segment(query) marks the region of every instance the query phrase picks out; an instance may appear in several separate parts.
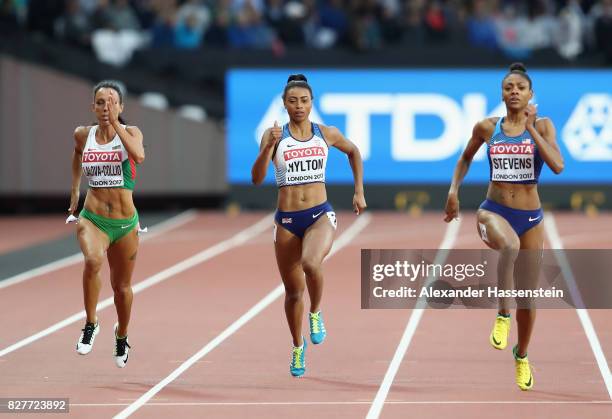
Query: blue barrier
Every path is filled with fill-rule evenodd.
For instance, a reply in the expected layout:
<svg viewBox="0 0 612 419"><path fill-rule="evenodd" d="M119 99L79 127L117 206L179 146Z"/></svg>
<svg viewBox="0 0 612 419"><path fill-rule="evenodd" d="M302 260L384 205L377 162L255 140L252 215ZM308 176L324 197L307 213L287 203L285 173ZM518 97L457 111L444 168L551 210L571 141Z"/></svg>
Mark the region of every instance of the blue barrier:
<svg viewBox="0 0 612 419"><path fill-rule="evenodd" d="M505 70L303 70L313 88L314 98L311 120L338 127L350 139L358 145L364 158L365 183L374 184L421 183L449 184L456 161L470 136L474 123L488 116L505 115L505 108L501 100L501 81L505 74ZM557 140L565 160L565 171L557 177L545 166L540 180L545 183L612 183L612 70L534 70L530 71L539 115L551 118L557 129ZM227 175L230 183L237 184L249 183L251 166L258 152L258 143L264 130L272 126L275 120L285 123L288 119L282 103L281 95L287 76L300 70L236 70L228 71L226 78L228 153ZM351 170L343 154L336 150L329 153L327 183L352 183ZM486 183L488 179L488 164L482 146L464 183ZM266 183L273 183L274 179L271 169L266 178Z"/></svg>

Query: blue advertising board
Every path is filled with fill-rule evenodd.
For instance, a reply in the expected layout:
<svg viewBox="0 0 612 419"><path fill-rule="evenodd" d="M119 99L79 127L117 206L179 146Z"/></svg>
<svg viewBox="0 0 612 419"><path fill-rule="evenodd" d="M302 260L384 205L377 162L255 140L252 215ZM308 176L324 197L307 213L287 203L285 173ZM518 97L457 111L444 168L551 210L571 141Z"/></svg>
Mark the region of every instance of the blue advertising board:
<svg viewBox="0 0 612 419"><path fill-rule="evenodd" d="M307 76L314 93L313 109L310 116L312 121L335 126L359 147L364 160L364 182L372 184L422 183L441 184L450 182L455 164L470 136L474 123L488 116L503 116L506 110L501 99L501 81L506 73L501 70L257 70L235 69L226 74L226 88L228 140L228 181L234 184L250 183L251 167L257 155L262 133L276 121L282 124L289 121L280 96L289 74L301 72ZM612 70L534 70L530 73L539 116L550 117L556 127L557 141L565 160L565 171L556 176L545 166L540 179L544 183L612 183ZM352 182L352 174L346 158L340 151L330 151L326 178L328 183L344 184ZM484 147L480 147L464 183L487 183L489 170ZM274 183L274 177L271 168L265 182Z"/></svg>

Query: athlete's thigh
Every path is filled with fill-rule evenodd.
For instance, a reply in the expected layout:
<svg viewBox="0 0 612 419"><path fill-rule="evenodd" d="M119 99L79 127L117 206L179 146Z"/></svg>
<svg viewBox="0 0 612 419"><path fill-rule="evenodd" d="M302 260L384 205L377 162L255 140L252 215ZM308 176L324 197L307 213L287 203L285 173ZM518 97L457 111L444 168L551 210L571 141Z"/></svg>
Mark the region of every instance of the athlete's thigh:
<svg viewBox="0 0 612 419"><path fill-rule="evenodd" d="M515 275L516 287L519 289L534 289L538 287L542 263L542 253L544 238L544 233L543 224L539 223L538 225L528 230L520 237L521 249L515 263Z"/></svg>
<svg viewBox="0 0 612 419"><path fill-rule="evenodd" d="M321 262L326 255L330 252L332 246L335 233L335 229L332 223L333 221L326 216L321 216L313 225L308 228L304 236L302 246L302 259Z"/></svg>
<svg viewBox="0 0 612 419"><path fill-rule="evenodd" d="M274 242L276 259L279 271L285 286L294 286L293 282L298 281L303 282L303 272L301 268L302 244L302 239L301 239L289 231L275 223Z"/></svg>
<svg viewBox="0 0 612 419"><path fill-rule="evenodd" d="M520 241L516 233L510 224L505 218L498 214L484 209L479 209L477 212L477 230L482 240L492 249L498 250L506 247L519 248L520 245Z"/></svg>
<svg viewBox="0 0 612 419"><path fill-rule="evenodd" d="M531 228L524 233L520 237L520 249L542 249L544 241L544 229L543 222L540 222L539 224Z"/></svg>
<svg viewBox="0 0 612 419"><path fill-rule="evenodd" d="M132 275L135 265L139 242L139 238L137 232L137 228L134 228L131 232L115 242L109 247L107 253L111 274L111 282L117 285L130 284Z"/></svg>
<svg viewBox="0 0 612 419"><path fill-rule="evenodd" d="M81 250L86 258L95 256L102 257L104 253L109 247L110 241L107 235L97 227L89 220L85 218L80 218L77 224L77 237Z"/></svg>

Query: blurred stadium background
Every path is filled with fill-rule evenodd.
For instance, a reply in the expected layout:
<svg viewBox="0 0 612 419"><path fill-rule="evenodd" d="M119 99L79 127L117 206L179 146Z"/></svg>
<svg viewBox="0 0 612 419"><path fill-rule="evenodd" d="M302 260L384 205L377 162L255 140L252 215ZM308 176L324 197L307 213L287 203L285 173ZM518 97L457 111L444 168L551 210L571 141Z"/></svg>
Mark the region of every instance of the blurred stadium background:
<svg viewBox="0 0 612 419"><path fill-rule="evenodd" d="M135 201L139 209L218 208L274 208L276 191L270 175L264 188L250 186L250 171L262 130L275 120L286 121L279 97L289 74L302 71L308 77L315 95L312 119L336 126L360 147L365 159L366 197L371 208L412 212L442 208L454 165L476 120L502 113L500 83L511 61L524 61L533 79L539 112L553 119L567 169L558 177L547 169L541 180L541 196L546 208L585 210L589 215L612 205L612 0L493 0L186 0L0 0L0 212L8 213L66 211L69 198L73 127L91 122L91 86L103 78L123 81L128 94L124 117L144 132L147 158L139 170ZM348 208L352 200L350 166L338 152L328 161L329 198L337 208ZM476 159L461 194L463 208L475 208L484 198L488 172L486 160Z"/></svg>

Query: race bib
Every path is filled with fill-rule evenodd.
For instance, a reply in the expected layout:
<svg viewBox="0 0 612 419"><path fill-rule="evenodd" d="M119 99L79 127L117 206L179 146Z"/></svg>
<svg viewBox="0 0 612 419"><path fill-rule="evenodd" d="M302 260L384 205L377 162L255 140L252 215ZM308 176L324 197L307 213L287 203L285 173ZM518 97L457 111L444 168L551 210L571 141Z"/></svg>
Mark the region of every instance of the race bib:
<svg viewBox="0 0 612 419"><path fill-rule="evenodd" d="M307 147L288 147L283 154L286 166L286 185L314 182L325 182L325 173L326 153L324 148L319 146Z"/></svg>
<svg viewBox="0 0 612 419"><path fill-rule="evenodd" d="M89 187L119 187L124 185L122 165L122 154L121 150L116 150L112 151L88 151L83 153L82 165L83 174L89 179Z"/></svg>
<svg viewBox="0 0 612 419"><path fill-rule="evenodd" d="M535 146L532 144L494 144L490 146L491 172L491 181L512 182L535 180L535 167L534 158Z"/></svg>

